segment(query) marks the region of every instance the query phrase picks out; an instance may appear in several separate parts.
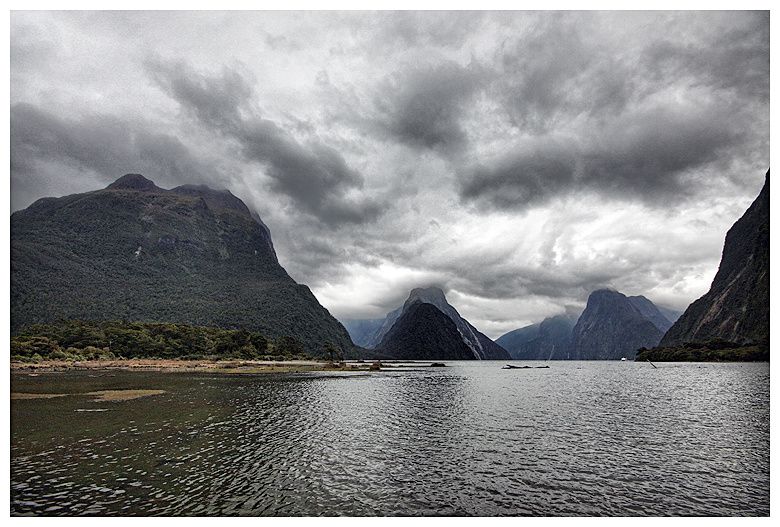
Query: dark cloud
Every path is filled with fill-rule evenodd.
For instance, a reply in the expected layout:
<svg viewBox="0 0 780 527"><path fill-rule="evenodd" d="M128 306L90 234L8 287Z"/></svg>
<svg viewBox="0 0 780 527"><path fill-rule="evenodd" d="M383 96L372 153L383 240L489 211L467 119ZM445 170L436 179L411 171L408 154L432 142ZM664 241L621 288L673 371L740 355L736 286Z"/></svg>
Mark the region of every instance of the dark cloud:
<svg viewBox="0 0 780 527"><path fill-rule="evenodd" d="M406 69L390 78L381 89L382 93L376 98L382 126L399 141L410 145L430 148L441 147L455 147L460 145L466 140L460 119L463 110L480 84L481 74L479 66L473 63L463 68L450 60L433 65Z"/></svg>
<svg viewBox="0 0 780 527"><path fill-rule="evenodd" d="M739 27L725 29L702 41L683 42L664 37L648 45L641 53L640 64L650 79L661 82L688 80L691 84L707 86L716 89L734 90L743 101L747 98L756 98L767 102L769 98L769 12L742 13L744 17L737 21Z"/></svg>
<svg viewBox="0 0 780 527"><path fill-rule="evenodd" d="M507 209L543 204L553 197L574 192L596 192L653 205L677 203L699 191L698 185L707 184L691 175L692 171L720 160L720 156L742 146L751 134L739 111L719 101L706 106L695 103L678 104L673 102L625 113L588 130L587 134L576 136L538 136L520 142L513 151L486 165L481 165L465 173L461 183L460 194L465 201L476 200Z"/></svg>
<svg viewBox="0 0 780 527"><path fill-rule="evenodd" d="M236 128L241 120L241 109L247 109L251 102L253 91L249 80L236 70L226 66L222 67L220 74L213 76L201 75L197 73L183 60L166 61L156 58L146 61L147 70L154 81L171 96L180 103L182 107L208 126L220 129L227 133Z"/></svg>
<svg viewBox="0 0 780 527"><path fill-rule="evenodd" d="M64 166L76 173L94 174L97 180L108 183L127 172L142 172L162 184L175 184L182 181L212 181L219 176L206 168L176 137L152 131L142 123L104 115L86 115L79 118L63 118L30 104L20 103L11 106L10 119L11 151L11 180L14 188L22 191L40 184L41 180L56 176L47 172Z"/></svg>
<svg viewBox="0 0 780 527"><path fill-rule="evenodd" d="M584 113L592 115L616 112L624 108L628 100L633 79L618 61L613 50L592 39L588 33L590 14L569 15L556 13L535 21L526 33L500 47L496 55L496 82L493 88L496 97L505 101L507 112L506 118L517 127L527 129L535 133L543 133Z"/></svg>
<svg viewBox="0 0 780 527"><path fill-rule="evenodd" d="M460 191L463 200L479 200L503 209L523 208L532 203L545 201L563 189L572 188L575 181L576 159L575 144L548 140L534 140L519 146L516 150L500 158L489 166L478 166L465 174Z"/></svg>
<svg viewBox="0 0 780 527"><path fill-rule="evenodd" d="M350 167L338 152L315 137L302 143L274 121L260 117L250 82L236 70L223 67L221 74L214 76L199 73L181 61L169 62L149 60L147 67L153 79L190 114L204 125L237 142L246 159L264 165L273 189L291 198L297 205L327 224L358 223L375 220L382 211L382 206L371 199L346 195L351 191L360 190L363 185L363 177Z"/></svg>

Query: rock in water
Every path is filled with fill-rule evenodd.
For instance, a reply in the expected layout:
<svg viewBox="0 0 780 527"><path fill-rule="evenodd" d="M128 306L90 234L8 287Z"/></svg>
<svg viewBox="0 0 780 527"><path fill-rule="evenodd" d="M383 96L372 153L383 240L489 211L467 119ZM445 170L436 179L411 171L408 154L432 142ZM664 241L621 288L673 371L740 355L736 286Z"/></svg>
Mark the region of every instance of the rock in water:
<svg viewBox="0 0 780 527"><path fill-rule="evenodd" d="M323 308L305 285L297 284L278 263L268 229L240 200L229 192L188 185L165 191L139 174L127 174L102 190L57 198L43 198L11 216L11 323L13 332L27 324L64 319L154 321L258 330L273 338L287 335L299 340L310 353L321 354L326 343L333 343L349 355L356 351L344 327Z"/></svg>
<svg viewBox="0 0 780 527"><path fill-rule="evenodd" d="M656 346L663 334L654 323L643 315L626 296L619 292L603 288L590 294L587 305L572 331L572 358L580 360L615 360L624 357L633 360L639 348Z"/></svg>
<svg viewBox="0 0 780 527"><path fill-rule="evenodd" d="M708 292L690 305L664 336L660 345L666 347L676 346L688 342L702 343L715 339L720 339L739 344L767 344L769 337L769 171L767 171L764 185L758 196L741 218L733 225L726 235L720 266Z"/></svg>

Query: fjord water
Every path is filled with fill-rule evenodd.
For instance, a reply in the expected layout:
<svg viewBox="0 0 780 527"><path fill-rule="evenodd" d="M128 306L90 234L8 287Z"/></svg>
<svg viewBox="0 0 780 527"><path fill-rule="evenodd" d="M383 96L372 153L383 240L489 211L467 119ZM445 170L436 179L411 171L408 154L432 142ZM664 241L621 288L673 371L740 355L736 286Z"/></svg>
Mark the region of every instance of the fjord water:
<svg viewBox="0 0 780 527"><path fill-rule="evenodd" d="M13 373L12 392L79 394L47 399L11 400L11 513L17 515L134 514L223 515L767 515L769 511L769 364L647 364L627 362L551 362L549 369L501 370L502 362L451 362L444 368L350 374L253 375L196 373L103 372ZM165 394L124 401L98 402L84 394L97 389L165 389Z"/></svg>

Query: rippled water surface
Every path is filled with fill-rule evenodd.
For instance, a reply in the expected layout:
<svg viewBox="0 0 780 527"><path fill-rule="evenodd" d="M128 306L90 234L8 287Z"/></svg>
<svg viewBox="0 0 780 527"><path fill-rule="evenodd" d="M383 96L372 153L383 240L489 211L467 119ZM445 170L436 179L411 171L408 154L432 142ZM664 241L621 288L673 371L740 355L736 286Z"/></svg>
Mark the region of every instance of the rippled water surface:
<svg viewBox="0 0 780 527"><path fill-rule="evenodd" d="M12 376L12 392L79 394L47 399L11 401L11 514L356 515L767 515L769 511L769 364L660 364L657 370L646 364L619 362L552 362L549 369L503 370L497 362L458 362L443 368L336 375L258 375L126 372L71 372ZM158 389L166 393L132 400L99 402L83 393L111 389Z"/></svg>

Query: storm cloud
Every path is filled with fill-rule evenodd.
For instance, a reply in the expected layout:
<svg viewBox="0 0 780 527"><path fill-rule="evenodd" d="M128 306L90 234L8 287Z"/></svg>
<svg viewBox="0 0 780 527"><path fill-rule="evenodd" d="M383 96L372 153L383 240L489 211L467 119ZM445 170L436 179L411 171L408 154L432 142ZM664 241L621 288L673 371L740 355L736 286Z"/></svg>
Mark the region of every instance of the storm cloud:
<svg viewBox="0 0 780 527"><path fill-rule="evenodd" d="M90 190L82 186L83 179L93 180L99 184L107 184L115 180L117 171L138 171L157 174L160 184L173 183L187 179L199 182L213 181L213 172L186 147L177 137L153 131L137 121L120 119L110 115L84 115L76 117L60 117L35 106L25 103L11 105L10 120L11 146L12 207L18 199L28 201L39 197L50 180L72 173L74 189ZM68 181L59 181L61 186Z"/></svg>
<svg viewBox="0 0 780 527"><path fill-rule="evenodd" d="M697 185L703 184L695 170L720 161L723 153L742 147L749 133L743 123L728 122L728 117L736 113L719 104L705 106L695 103L672 103L624 113L579 136L555 135L533 136L517 142L512 151L466 173L461 186L461 196L465 199L483 199L500 208L522 208L566 192L582 192L593 191L666 207L697 194Z"/></svg>
<svg viewBox="0 0 780 527"><path fill-rule="evenodd" d="M190 114L202 124L237 142L244 159L264 164L272 189L291 198L297 205L326 223L335 224L343 222L354 223L375 219L381 213L381 205L368 198L349 196L350 191L363 188L363 177L350 167L336 150L313 137L302 143L274 121L262 118L254 104L254 94L250 81L236 71L225 66L219 74L212 76L197 73L183 61L168 63L150 59L146 64L153 79Z"/></svg>
<svg viewBox="0 0 780 527"><path fill-rule="evenodd" d="M270 229L282 265L340 318L375 318L400 304L413 286L441 285L456 309L490 337L558 313L578 311L593 288L612 287L680 310L706 291L717 268L725 233L758 193L769 162L769 16L767 12L38 12L14 11L11 15L11 209L24 208L38 198L99 189L126 172L140 172L164 187L196 182L230 190L258 212Z"/></svg>
<svg viewBox="0 0 780 527"><path fill-rule="evenodd" d="M478 65L471 64L463 68L454 62L446 61L433 66L417 67L406 70L402 73L393 75L382 89L388 98L378 100L380 116L378 120L396 140L410 145L429 148L462 146L466 139L460 120L465 105L469 103L480 84L480 73Z"/></svg>

